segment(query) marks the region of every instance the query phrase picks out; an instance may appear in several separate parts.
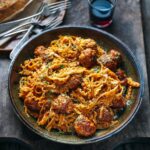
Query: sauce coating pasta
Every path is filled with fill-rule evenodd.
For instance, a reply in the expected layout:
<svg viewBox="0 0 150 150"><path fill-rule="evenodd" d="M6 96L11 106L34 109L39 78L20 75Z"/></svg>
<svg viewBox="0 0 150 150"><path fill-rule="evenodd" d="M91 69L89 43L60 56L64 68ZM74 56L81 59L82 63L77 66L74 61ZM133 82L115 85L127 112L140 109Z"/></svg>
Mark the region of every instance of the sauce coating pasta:
<svg viewBox="0 0 150 150"><path fill-rule="evenodd" d="M19 97L23 100L26 113L31 116L37 119L37 124L43 127L49 131L54 130L60 131L66 133L75 133L79 136L86 137L91 136L99 129L105 129L111 127L117 122L118 118L115 117L118 112L126 107L127 100L131 98L133 88L137 88L141 85L137 82L132 80L132 78L128 77L122 69L120 69L121 60L121 55L117 50L112 50L105 52L93 39L85 39L80 37L70 36L59 36L59 38L50 43L49 47L39 46L34 50L35 58L27 60L22 64L20 73L21 75L19 91Z"/></svg>

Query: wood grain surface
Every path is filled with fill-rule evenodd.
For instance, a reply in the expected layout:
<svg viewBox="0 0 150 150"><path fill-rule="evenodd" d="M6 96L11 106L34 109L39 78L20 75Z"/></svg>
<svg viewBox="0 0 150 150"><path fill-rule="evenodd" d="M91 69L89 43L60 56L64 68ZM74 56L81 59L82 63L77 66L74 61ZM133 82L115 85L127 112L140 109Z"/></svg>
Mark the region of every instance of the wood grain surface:
<svg viewBox="0 0 150 150"><path fill-rule="evenodd" d="M149 84L150 86L150 73L149 75L150 67L150 43L149 45L150 41L150 29L149 31L150 27L150 18L149 20L150 16L150 10L149 8L150 4L150 0L141 0L141 7L142 15L143 29L144 35L145 51L147 65Z"/></svg>
<svg viewBox="0 0 150 150"><path fill-rule="evenodd" d="M8 68L11 61L1 55L0 60L0 136L5 136L21 138L29 143L34 145L37 150L46 150L50 149L57 150L61 149L70 150L111 150L116 144L122 140L127 139L133 137L150 137L150 112L149 95L147 75L145 55L145 49L143 37L143 32L141 15L141 11L140 0L119 0L115 11L113 25L106 30L116 36L123 41L132 49L134 54L136 55L142 67L142 71L145 79L145 90L142 104L140 109L135 117L128 126L119 133L108 139L102 142L95 143L93 144L80 146L76 146L60 144L48 141L38 136L33 133L22 124L15 114L11 105L10 100L8 95L7 86ZM64 25L74 24L75 25L90 25L88 11L88 7L87 0L72 0L72 5L73 7L68 10L65 20Z"/></svg>

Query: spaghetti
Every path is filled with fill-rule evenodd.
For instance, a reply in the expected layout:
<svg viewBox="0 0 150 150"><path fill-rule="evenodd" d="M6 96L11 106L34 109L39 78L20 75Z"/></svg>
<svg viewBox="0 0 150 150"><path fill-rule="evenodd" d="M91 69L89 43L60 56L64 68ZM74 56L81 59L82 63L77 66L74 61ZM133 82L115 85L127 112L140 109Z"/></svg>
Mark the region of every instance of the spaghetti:
<svg viewBox="0 0 150 150"><path fill-rule="evenodd" d="M70 36L60 36L59 39L52 41L49 47L40 46L36 48L34 52L35 56L33 59L26 60L21 66L22 69L20 73L21 75L19 91L19 97L23 100L26 113L37 119L37 124L45 128L49 131L54 130L62 131L66 133L76 133L80 136L87 137L93 135L97 129L106 129L115 124L119 118L115 118L117 112L124 108L125 108L127 100L131 98L133 88L138 88L141 84L132 80L132 78L126 76L125 72L121 69L119 69L121 61L121 57L120 53L114 50L110 50L107 54L93 39L85 39L80 37Z"/></svg>

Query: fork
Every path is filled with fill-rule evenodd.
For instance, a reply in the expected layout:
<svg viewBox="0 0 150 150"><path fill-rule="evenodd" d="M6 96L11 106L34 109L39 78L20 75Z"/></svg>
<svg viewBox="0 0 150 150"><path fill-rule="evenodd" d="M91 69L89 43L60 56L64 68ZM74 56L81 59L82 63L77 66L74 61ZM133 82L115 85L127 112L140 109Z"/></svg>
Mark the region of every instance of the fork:
<svg viewBox="0 0 150 150"><path fill-rule="evenodd" d="M24 42L28 40L30 33L34 27L35 26L31 25L23 37L16 46L11 52L10 54L10 58L13 57L18 50L19 46L20 48ZM39 11L43 9L45 5L45 3L42 3L41 8L40 6ZM34 17L36 18L40 20L40 17Z"/></svg>
<svg viewBox="0 0 150 150"><path fill-rule="evenodd" d="M10 59L12 59L17 55L20 50L20 49L25 42L29 39L29 36L34 26L32 25L24 36L14 49L12 51L10 54ZM58 18L55 17L57 16L53 17L53 19L52 18L50 22L50 18L49 21L46 25L46 22L44 25L40 24L37 25L41 27L41 29L37 30L36 29L36 33L38 33L38 34L42 32L44 30L46 30L50 28L54 28L55 27L61 23L62 23L62 20ZM53 21L53 24L52 22Z"/></svg>
<svg viewBox="0 0 150 150"><path fill-rule="evenodd" d="M63 0L61 1L49 4L47 4L47 7L45 7L42 9L37 13L31 16L17 20L5 23L0 24L0 26L1 32L5 32L5 31L9 30L10 27L14 27L21 23L23 23L23 22L31 19L38 16L42 15L46 14L44 15L49 15L50 12L48 11L51 9L56 9L60 6L66 4L64 5L71 4L69 1L70 0Z"/></svg>
<svg viewBox="0 0 150 150"><path fill-rule="evenodd" d="M5 38L9 37L16 34L26 32L29 30L27 29L21 29L21 30L10 33L6 35L5 34ZM44 29L48 29L49 25L44 24L46 25L40 23L38 24L35 23L36 25L37 26L44 30ZM55 22L60 21L62 20L60 20L54 20L54 22L57 21ZM33 30L35 31L39 30L37 29ZM48 24L48 23L47 22L47 24Z"/></svg>
<svg viewBox="0 0 150 150"><path fill-rule="evenodd" d="M36 25L40 27L40 29L37 29L37 28L33 30L33 32L38 33L38 31L46 30L50 28L51 25L47 24L46 26L46 24L44 25L40 24ZM8 35L8 37L13 35L16 34L28 31L28 29L21 29L21 30L11 33L5 36L7 37ZM53 23L52 24L52 25L56 23L57 25L57 23L60 24L62 22L60 18L60 21L59 19L55 19Z"/></svg>
<svg viewBox="0 0 150 150"><path fill-rule="evenodd" d="M34 18L33 17L31 21L20 25L8 31L1 34L0 33L0 38L4 38L9 36L14 34L13 33L13 31L15 34L18 33L20 32L15 32L14 31L24 27L30 25L31 24L35 24L36 23L36 19ZM45 13L41 15L43 16L47 16L48 14L49 13L50 15L50 12L52 16L53 12L54 14L56 10L57 11L59 9L63 10L64 9L68 9L66 8L70 7L71 4L69 2L65 5L62 5L62 4L57 7L59 8L54 8L50 10L49 9L48 6L47 5L43 7L45 8L41 10L45 10ZM21 32L23 31L22 29ZM47 11L49 10L49 12Z"/></svg>

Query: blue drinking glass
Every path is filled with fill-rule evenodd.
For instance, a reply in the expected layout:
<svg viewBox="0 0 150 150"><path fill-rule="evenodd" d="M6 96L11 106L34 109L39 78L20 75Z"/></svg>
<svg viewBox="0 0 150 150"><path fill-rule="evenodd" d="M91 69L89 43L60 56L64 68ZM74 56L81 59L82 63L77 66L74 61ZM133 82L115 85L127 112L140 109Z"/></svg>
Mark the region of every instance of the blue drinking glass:
<svg viewBox="0 0 150 150"><path fill-rule="evenodd" d="M88 0L89 4L89 11L91 24L95 26L100 28L104 28L110 26L112 24L112 20L114 11L116 5L116 1L118 0Z"/></svg>

